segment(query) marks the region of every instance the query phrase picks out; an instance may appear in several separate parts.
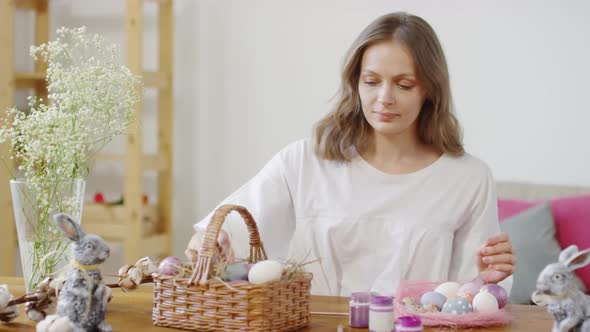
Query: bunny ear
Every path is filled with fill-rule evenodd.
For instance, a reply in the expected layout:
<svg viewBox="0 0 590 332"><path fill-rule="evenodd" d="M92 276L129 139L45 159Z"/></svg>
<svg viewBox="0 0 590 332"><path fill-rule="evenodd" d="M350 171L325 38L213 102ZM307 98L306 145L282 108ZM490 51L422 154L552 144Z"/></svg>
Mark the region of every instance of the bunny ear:
<svg viewBox="0 0 590 332"><path fill-rule="evenodd" d="M59 227L63 234L71 240L75 242L79 242L83 236L84 238L84 234L80 227L69 215L61 213L57 213L54 217L58 227Z"/></svg>
<svg viewBox="0 0 590 332"><path fill-rule="evenodd" d="M571 271L572 271L585 266L590 263L590 249L587 249L577 253L571 257L565 262L565 266Z"/></svg>
<svg viewBox="0 0 590 332"><path fill-rule="evenodd" d="M570 246L563 250L562 251L559 256L558 261L565 264L568 260L572 258L574 255L578 253L578 247L575 245L570 245Z"/></svg>

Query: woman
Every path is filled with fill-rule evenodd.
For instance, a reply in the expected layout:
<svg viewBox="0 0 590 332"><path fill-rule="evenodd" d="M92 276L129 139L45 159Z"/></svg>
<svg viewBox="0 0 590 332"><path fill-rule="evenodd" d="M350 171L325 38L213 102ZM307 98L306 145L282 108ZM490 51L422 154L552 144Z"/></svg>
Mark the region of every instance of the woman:
<svg viewBox="0 0 590 332"><path fill-rule="evenodd" d="M458 121L453 114L448 70L442 48L432 28L421 18L403 13L394 13L377 18L360 35L353 44L344 65L339 99L335 109L317 124L314 139L296 142L283 149L252 179L222 203L242 205L249 209L257 221L261 235L270 257L321 259L321 264L309 264L309 270L314 273L311 293L346 296L355 291L370 290L386 294L393 293L399 282L406 279L469 281L479 276L485 282L496 283L508 278L514 270L514 257L507 234L499 233L494 182L489 168L481 161L464 152ZM209 222L210 215L195 227L197 232L187 248L187 255L194 258L204 226ZM231 231L233 248L248 249L245 232ZM219 242L229 249L227 233L221 233ZM512 282L509 278L503 285L509 289Z"/></svg>

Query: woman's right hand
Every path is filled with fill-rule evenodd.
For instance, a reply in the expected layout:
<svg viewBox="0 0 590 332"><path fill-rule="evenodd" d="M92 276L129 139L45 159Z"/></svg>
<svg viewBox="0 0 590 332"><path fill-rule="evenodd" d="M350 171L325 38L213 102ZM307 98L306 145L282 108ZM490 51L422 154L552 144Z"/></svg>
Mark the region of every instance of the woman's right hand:
<svg viewBox="0 0 590 332"><path fill-rule="evenodd" d="M206 233L205 229L199 229L193 236L190 240L185 251L186 257L193 263L197 261L198 257L198 251L201 247L202 239ZM228 233L221 229L218 235L217 242L221 252L222 258L228 262L232 263L235 259L234 253L231 247L230 239Z"/></svg>

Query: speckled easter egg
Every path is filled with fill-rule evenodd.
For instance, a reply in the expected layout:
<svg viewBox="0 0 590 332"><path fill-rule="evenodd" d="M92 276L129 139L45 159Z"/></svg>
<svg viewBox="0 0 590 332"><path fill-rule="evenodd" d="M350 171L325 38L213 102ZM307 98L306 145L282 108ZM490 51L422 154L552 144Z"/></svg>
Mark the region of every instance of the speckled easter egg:
<svg viewBox="0 0 590 332"><path fill-rule="evenodd" d="M508 300L508 295L506 291L502 286L495 284L487 284L482 287L481 290L486 290L493 295L496 299L498 303L499 309L501 309L507 304Z"/></svg>
<svg viewBox="0 0 590 332"><path fill-rule="evenodd" d="M436 305L434 304L428 304L424 306L423 305L423 310L427 313L435 313L440 312L441 309Z"/></svg>
<svg viewBox="0 0 590 332"><path fill-rule="evenodd" d="M433 291L431 291L423 294L420 301L421 305L424 306L432 304L436 305L439 311L441 310L444 304L447 300L446 296L440 293Z"/></svg>
<svg viewBox="0 0 590 332"><path fill-rule="evenodd" d="M411 297L406 297L402 299L402 303L406 306L414 305L417 304L416 299L415 299Z"/></svg>
<svg viewBox="0 0 590 332"><path fill-rule="evenodd" d="M447 282L440 284L434 291L442 294L447 298L450 298L454 296L460 288L460 284L456 282Z"/></svg>
<svg viewBox="0 0 590 332"><path fill-rule="evenodd" d="M498 302L495 296L486 290L487 289L483 289L473 298L473 307L475 312L482 313L490 313L495 312L499 310Z"/></svg>
<svg viewBox="0 0 590 332"><path fill-rule="evenodd" d="M458 314L457 315L465 314L473 312L473 308L471 304L466 300L462 298L457 298L449 300L444 304L442 311L444 313Z"/></svg>
<svg viewBox="0 0 590 332"><path fill-rule="evenodd" d="M454 298L461 298L466 300L470 303L474 302L473 301L474 296L467 294L469 295L462 294L464 295L458 295Z"/></svg>

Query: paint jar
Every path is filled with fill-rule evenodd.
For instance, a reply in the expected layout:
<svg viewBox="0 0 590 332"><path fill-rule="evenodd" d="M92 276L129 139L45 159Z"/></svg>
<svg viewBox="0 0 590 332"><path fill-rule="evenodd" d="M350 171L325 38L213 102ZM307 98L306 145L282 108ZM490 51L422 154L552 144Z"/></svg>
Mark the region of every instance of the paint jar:
<svg viewBox="0 0 590 332"><path fill-rule="evenodd" d="M369 309L369 331L374 332L390 332L394 331L394 314L393 297L389 296L371 296L371 301Z"/></svg>
<svg viewBox="0 0 590 332"><path fill-rule="evenodd" d="M356 292L351 294L351 298L349 304L349 326L357 328L367 328L369 325L369 310L371 294L367 292Z"/></svg>

